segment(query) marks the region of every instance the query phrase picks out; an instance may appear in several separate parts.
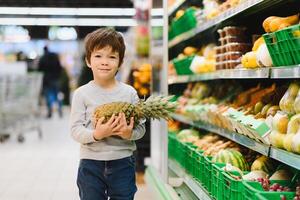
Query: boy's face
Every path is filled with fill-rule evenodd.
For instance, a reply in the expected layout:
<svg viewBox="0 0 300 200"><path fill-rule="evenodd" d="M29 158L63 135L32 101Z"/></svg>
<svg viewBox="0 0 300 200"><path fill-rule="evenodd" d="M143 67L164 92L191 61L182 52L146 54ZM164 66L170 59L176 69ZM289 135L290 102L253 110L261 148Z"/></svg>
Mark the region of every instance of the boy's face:
<svg viewBox="0 0 300 200"><path fill-rule="evenodd" d="M90 67L91 68L93 73L94 79L103 80L109 80L114 79L116 73L119 67L119 53L117 52L113 52L111 47L110 46L106 46L106 47L96 50L95 50L91 53L90 62L89 64L86 60L88 67Z"/></svg>

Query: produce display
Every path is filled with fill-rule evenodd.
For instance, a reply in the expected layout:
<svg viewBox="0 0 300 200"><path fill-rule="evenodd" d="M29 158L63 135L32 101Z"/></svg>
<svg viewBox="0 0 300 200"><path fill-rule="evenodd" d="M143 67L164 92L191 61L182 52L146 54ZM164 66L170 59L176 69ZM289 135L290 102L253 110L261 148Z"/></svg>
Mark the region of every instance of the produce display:
<svg viewBox="0 0 300 200"><path fill-rule="evenodd" d="M204 0L198 3L185 1L179 8L170 15L168 52L169 58L168 72L170 76L169 90L171 94L176 94L178 106L173 117L175 121L169 122L169 158L176 161L184 170L189 175L202 186L197 191L204 190L205 195L194 193L199 199L206 199L208 193L211 199L220 200L295 200L300 199L300 168L298 159L300 155L300 84L299 80L300 48L300 30L299 11L293 7L300 6L294 0L285 2L281 1L227 0ZM189 185L185 180L187 187L195 187L196 183ZM289 9L288 3L294 9Z"/></svg>
<svg viewBox="0 0 300 200"><path fill-rule="evenodd" d="M186 116L192 120L203 121L245 135L256 140L267 144L271 144L279 148L284 148L289 151L300 153L300 148L297 142L299 126L298 124L299 116L297 113L299 109L298 102L299 82L292 82L288 85L283 85L277 86L275 83L269 86L258 85L254 87L244 90L239 87L233 87L234 81L223 82L223 85L209 85L203 82L193 83L189 83L186 89L177 101L179 105L176 112Z"/></svg>
<svg viewBox="0 0 300 200"><path fill-rule="evenodd" d="M181 75L194 73L195 74L211 72L216 70L240 68L252 69L262 67L283 66L296 64L300 64L300 58L295 54L298 54L299 44L295 41L296 37L299 41L300 33L299 26L294 28L293 37L289 36L289 31L276 34L281 30L285 30L291 26L299 23L299 14L295 14L287 17L272 16L268 17L263 21L261 23L266 33L275 33L276 37L267 34L263 36L261 35L252 35L253 43L250 42L250 37L247 33L247 28L238 26L228 26L218 30L219 36L219 45L211 44L198 49L194 47L189 46L184 49L183 53L179 54L175 60L175 68L177 72L177 75ZM204 11L202 13L203 15L207 14L208 18L213 18L222 12L219 11L218 3L211 1L204 1L204 10L206 6L213 10L208 14ZM228 1L230 0L224 2L220 7L221 11L223 6L229 8L240 3L240 1ZM185 62L184 66L181 61L176 67L177 61L186 59L184 58L192 56L193 62ZM213 51L211 50L210 56L204 55L202 49L209 48L214 47ZM178 10L174 19L178 19L184 15L184 10ZM178 68L189 68L192 72L186 73L178 72ZM169 74L173 74L174 67L173 60L169 66L171 73ZM264 40L268 38L267 42Z"/></svg>
<svg viewBox="0 0 300 200"><path fill-rule="evenodd" d="M133 86L137 91L139 96L143 97L144 96L149 96L150 94L150 89L151 73L152 67L151 65L147 63L142 63L137 69L133 71Z"/></svg>

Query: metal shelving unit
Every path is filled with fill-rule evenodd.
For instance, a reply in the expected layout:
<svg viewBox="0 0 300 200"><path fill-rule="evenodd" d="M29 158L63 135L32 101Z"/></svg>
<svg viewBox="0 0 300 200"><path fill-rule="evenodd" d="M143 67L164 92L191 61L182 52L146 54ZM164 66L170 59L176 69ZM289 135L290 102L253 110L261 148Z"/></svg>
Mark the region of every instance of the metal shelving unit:
<svg viewBox="0 0 300 200"><path fill-rule="evenodd" d="M295 154L290 152L273 147L271 147L270 150L270 157L281 162L293 167L300 170L300 155Z"/></svg>
<svg viewBox="0 0 300 200"><path fill-rule="evenodd" d="M229 19L234 16L239 14L249 9L249 8L253 8L260 5L260 3L264 2L264 0L248 0L239 5L224 12L217 17L202 24L199 24L199 26L187 32L177 36L172 40L169 42L168 47L171 48L180 43L197 35L212 28L221 23Z"/></svg>
<svg viewBox="0 0 300 200"><path fill-rule="evenodd" d="M300 65L295 65L297 66L283 67L273 67L271 71L271 78L275 79L282 78L286 79L287 78L300 78Z"/></svg>
<svg viewBox="0 0 300 200"><path fill-rule="evenodd" d="M269 79L267 78L276 79L277 79L300 78L300 65L296 65L298 66L280 67L265 68L249 69L234 69L220 70L213 72L200 74L190 75L173 76L168 78L168 84L185 83L199 81L211 80L224 79Z"/></svg>
<svg viewBox="0 0 300 200"><path fill-rule="evenodd" d="M203 186L196 181L195 181L193 177L188 174L174 161L170 159L169 158L168 165L169 167L177 176L182 178L184 183L190 188L199 199L204 200L211 200L213 199L203 187Z"/></svg>
<svg viewBox="0 0 300 200"><path fill-rule="evenodd" d="M270 70L269 68L258 68L256 69L240 69L224 70L220 70L218 71L218 75L219 79L260 79L269 78Z"/></svg>
<svg viewBox="0 0 300 200"><path fill-rule="evenodd" d="M199 122L194 122L183 116L174 114L172 117L177 120L186 124L188 124L195 127L209 131L217 134L233 141L244 146L262 154L268 156L270 150L270 146L265 144L260 143L252 139L238 133L231 132L213 125L205 123L198 121Z"/></svg>
<svg viewBox="0 0 300 200"><path fill-rule="evenodd" d="M164 47L164 55L167 55L167 61L171 60L168 54L173 55L178 54L177 50L182 49L185 44L190 45L194 40L201 43L200 39L205 39L216 32L216 30L225 26L233 24L239 20L246 18L250 18L254 15L263 13L270 10L280 8L280 6L292 1L294 0L244 0L242 3L235 7L227 10L215 18L197 25L197 27L179 35L167 42L167 43ZM172 87L176 87L174 84L186 83L200 81L224 79L287 79L300 78L300 65L295 66L249 69L234 69L220 70L215 72L200 74L168 77L167 84ZM212 132L236 142L246 147L262 154L270 157L300 170L300 155L295 154L287 151L275 148L269 145L263 144L241 134L229 131L213 125L199 121L193 121L181 115L174 114L172 117L176 120L192 126ZM204 188L178 164L174 160L167 159L169 170L182 178L186 186L190 188L197 198L207 200L212 198ZM191 4L191 2L181 0L177 0L175 4L168 10L165 10L165 17L169 19L174 16L177 10ZM165 24L166 29L169 27ZM167 66L167 62L163 63ZM241 25L241 23L236 24Z"/></svg>
<svg viewBox="0 0 300 200"><path fill-rule="evenodd" d="M182 83L193 82L198 81L211 80L219 79L218 73L216 72L210 72L212 73L197 74L193 75L189 75L175 76L169 77L168 82L168 84Z"/></svg>
<svg viewBox="0 0 300 200"><path fill-rule="evenodd" d="M238 133L233 133L218 127L200 122L194 122L183 116L174 114L172 116L174 119L186 124L215 133L222 136L227 138L255 151L279 161L300 170L300 155L299 155L280 149L264 144L258 142L245 136Z"/></svg>

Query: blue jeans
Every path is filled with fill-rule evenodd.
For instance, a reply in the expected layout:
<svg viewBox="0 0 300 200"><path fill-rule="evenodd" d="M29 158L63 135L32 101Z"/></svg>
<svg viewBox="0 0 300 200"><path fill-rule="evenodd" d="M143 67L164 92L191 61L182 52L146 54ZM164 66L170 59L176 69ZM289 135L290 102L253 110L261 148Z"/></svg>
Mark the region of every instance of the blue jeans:
<svg viewBox="0 0 300 200"><path fill-rule="evenodd" d="M134 156L124 158L115 160L107 161L102 161L85 159L81 159L78 171L77 183L79 190L80 200L107 200L109 196L110 200L134 200L134 195L137 190L135 179L135 160Z"/></svg>
<svg viewBox="0 0 300 200"><path fill-rule="evenodd" d="M47 104L48 112L48 117L51 117L52 115L52 111L54 103L57 102L58 106L58 110L60 117L62 114L62 100L58 98L58 92L59 92L57 87L53 86L49 87L48 86L45 90L45 96Z"/></svg>

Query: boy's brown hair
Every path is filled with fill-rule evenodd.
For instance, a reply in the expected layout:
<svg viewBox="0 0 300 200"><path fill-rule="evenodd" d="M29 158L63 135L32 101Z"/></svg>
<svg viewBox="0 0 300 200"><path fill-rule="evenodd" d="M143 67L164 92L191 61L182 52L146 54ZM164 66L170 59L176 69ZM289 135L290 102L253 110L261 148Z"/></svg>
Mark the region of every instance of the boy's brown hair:
<svg viewBox="0 0 300 200"><path fill-rule="evenodd" d="M101 49L107 46L111 47L113 52L118 52L119 54L119 68L123 62L126 47L125 46L124 40L121 34L111 28L100 28L88 34L85 38L84 43L85 41L86 59L89 64L92 52L96 50Z"/></svg>

